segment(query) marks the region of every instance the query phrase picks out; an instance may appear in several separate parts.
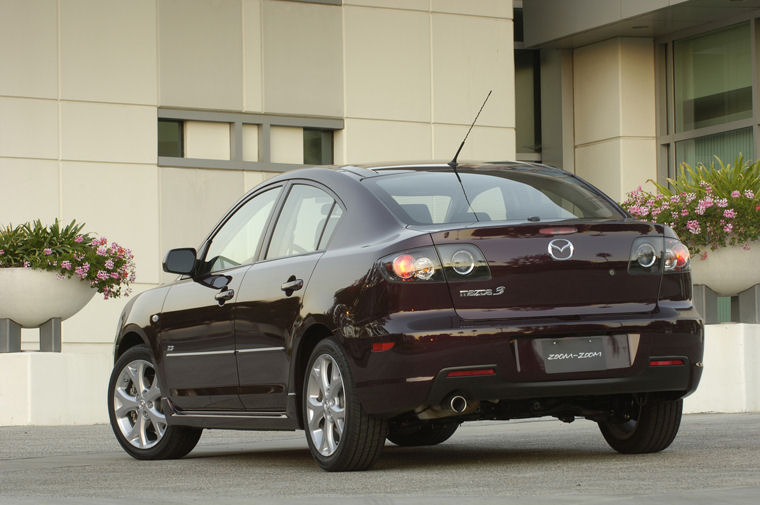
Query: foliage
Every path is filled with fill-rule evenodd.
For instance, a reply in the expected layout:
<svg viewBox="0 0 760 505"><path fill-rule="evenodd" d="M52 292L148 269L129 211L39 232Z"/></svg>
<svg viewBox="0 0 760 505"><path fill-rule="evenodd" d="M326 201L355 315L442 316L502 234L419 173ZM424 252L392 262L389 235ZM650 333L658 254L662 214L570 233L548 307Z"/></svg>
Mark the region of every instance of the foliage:
<svg viewBox="0 0 760 505"><path fill-rule="evenodd" d="M760 161L749 163L740 155L732 164L725 165L716 155L719 168L712 162L709 167L701 163L693 168L683 162L675 179L668 179L668 187L649 180L657 189L657 193L648 193L640 188L627 194L627 198L621 205L632 215L640 219L669 225L694 254L708 247L713 250L721 247L741 245L747 249L749 243L760 238Z"/></svg>
<svg viewBox="0 0 760 505"><path fill-rule="evenodd" d="M51 226L44 226L39 219L16 226L10 225L0 229L0 268L21 267L57 272L60 279L75 277L87 282L107 299L130 294L129 284L135 281L135 270L134 257L131 251L114 242L109 245L107 238L81 233L84 225L72 220L69 224L62 227L57 219Z"/></svg>

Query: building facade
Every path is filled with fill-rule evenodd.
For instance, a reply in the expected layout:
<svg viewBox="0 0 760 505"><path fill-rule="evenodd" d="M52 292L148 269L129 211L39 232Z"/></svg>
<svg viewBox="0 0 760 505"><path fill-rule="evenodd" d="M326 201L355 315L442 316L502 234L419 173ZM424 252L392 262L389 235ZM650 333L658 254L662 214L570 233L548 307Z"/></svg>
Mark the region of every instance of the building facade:
<svg viewBox="0 0 760 505"><path fill-rule="evenodd" d="M304 165L451 158L488 91L494 90L459 159L520 159L551 163L583 176L618 200L649 178L663 180L682 161L708 161L713 153L728 161L741 151L747 159L760 152L757 58L760 0L291 0L0 0L0 225L36 219L86 222L86 229L133 248L137 265L137 293L172 278L159 268L164 253L172 247L196 246L238 197L272 175ZM31 352L4 358L0 379L0 425L105 422L105 391L117 318L126 301L95 298L80 313L63 323L63 352L55 358ZM37 349L37 331L23 330L23 350ZM51 382L72 393L51 392ZM66 395L82 398L75 406Z"/></svg>

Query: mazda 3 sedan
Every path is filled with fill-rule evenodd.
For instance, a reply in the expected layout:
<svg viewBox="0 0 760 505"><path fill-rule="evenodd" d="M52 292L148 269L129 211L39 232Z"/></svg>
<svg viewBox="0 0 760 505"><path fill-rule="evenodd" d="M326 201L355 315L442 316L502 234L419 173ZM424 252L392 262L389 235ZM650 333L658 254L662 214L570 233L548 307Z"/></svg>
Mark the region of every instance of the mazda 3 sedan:
<svg viewBox="0 0 760 505"><path fill-rule="evenodd" d="M610 447L625 454L662 451L672 443L680 424L683 397L696 390L702 372L703 324L691 302L690 253L668 226L633 220L613 200L571 173L541 165L504 162L308 168L277 176L250 191L223 218L199 247L169 250L162 268L179 278L134 297L122 312L115 343L115 363L108 390L109 419L120 445L138 459L179 458L194 449L203 429L304 430L313 457L322 468L333 471L366 469L376 461L386 440L403 447L444 443L462 422L551 416L568 423L580 417L597 423Z"/></svg>

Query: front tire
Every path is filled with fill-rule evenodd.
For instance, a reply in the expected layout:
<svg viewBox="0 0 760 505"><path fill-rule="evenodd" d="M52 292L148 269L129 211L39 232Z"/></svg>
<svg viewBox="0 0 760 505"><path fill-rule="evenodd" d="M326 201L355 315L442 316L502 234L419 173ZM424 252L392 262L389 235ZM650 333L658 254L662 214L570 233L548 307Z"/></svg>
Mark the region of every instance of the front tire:
<svg viewBox="0 0 760 505"><path fill-rule="evenodd" d="M342 349L338 343L330 339L326 339L317 344L309 359L305 375L302 393L303 420L308 444L315 461L326 471L345 471L364 470L372 466L379 456L384 443L387 430L387 421L369 415L365 412L356 395L349 365Z"/></svg>
<svg viewBox="0 0 760 505"><path fill-rule="evenodd" d="M662 451L672 443L678 432L682 415L683 400L662 400L650 399L644 404L632 403L629 413L630 419L624 422L617 423L611 422L598 422L602 434L609 445L618 452L628 454L650 453Z"/></svg>
<svg viewBox="0 0 760 505"><path fill-rule="evenodd" d="M193 449L201 436L202 430L195 428L169 425L162 410L162 395L152 354L146 346L140 345L128 349L116 362L108 385L108 405L110 424L119 443L126 452L137 459L174 459L182 457Z"/></svg>

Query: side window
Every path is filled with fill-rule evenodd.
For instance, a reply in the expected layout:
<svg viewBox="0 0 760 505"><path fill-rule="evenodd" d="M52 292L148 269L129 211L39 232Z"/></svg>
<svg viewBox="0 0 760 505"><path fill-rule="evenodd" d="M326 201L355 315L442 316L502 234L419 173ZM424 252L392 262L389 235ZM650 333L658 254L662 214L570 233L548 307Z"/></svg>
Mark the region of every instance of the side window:
<svg viewBox="0 0 760 505"><path fill-rule="evenodd" d="M296 184L291 189L276 224L266 258L272 259L313 252L324 246L327 242L324 236L327 232L325 224L330 224L330 234L340 216L340 208L335 203L332 197L325 192L312 186Z"/></svg>
<svg viewBox="0 0 760 505"><path fill-rule="evenodd" d="M233 215L222 227L213 238L206 255L206 271L212 273L252 262L269 216L280 193L282 188L278 187L266 191L254 197L237 210Z"/></svg>

